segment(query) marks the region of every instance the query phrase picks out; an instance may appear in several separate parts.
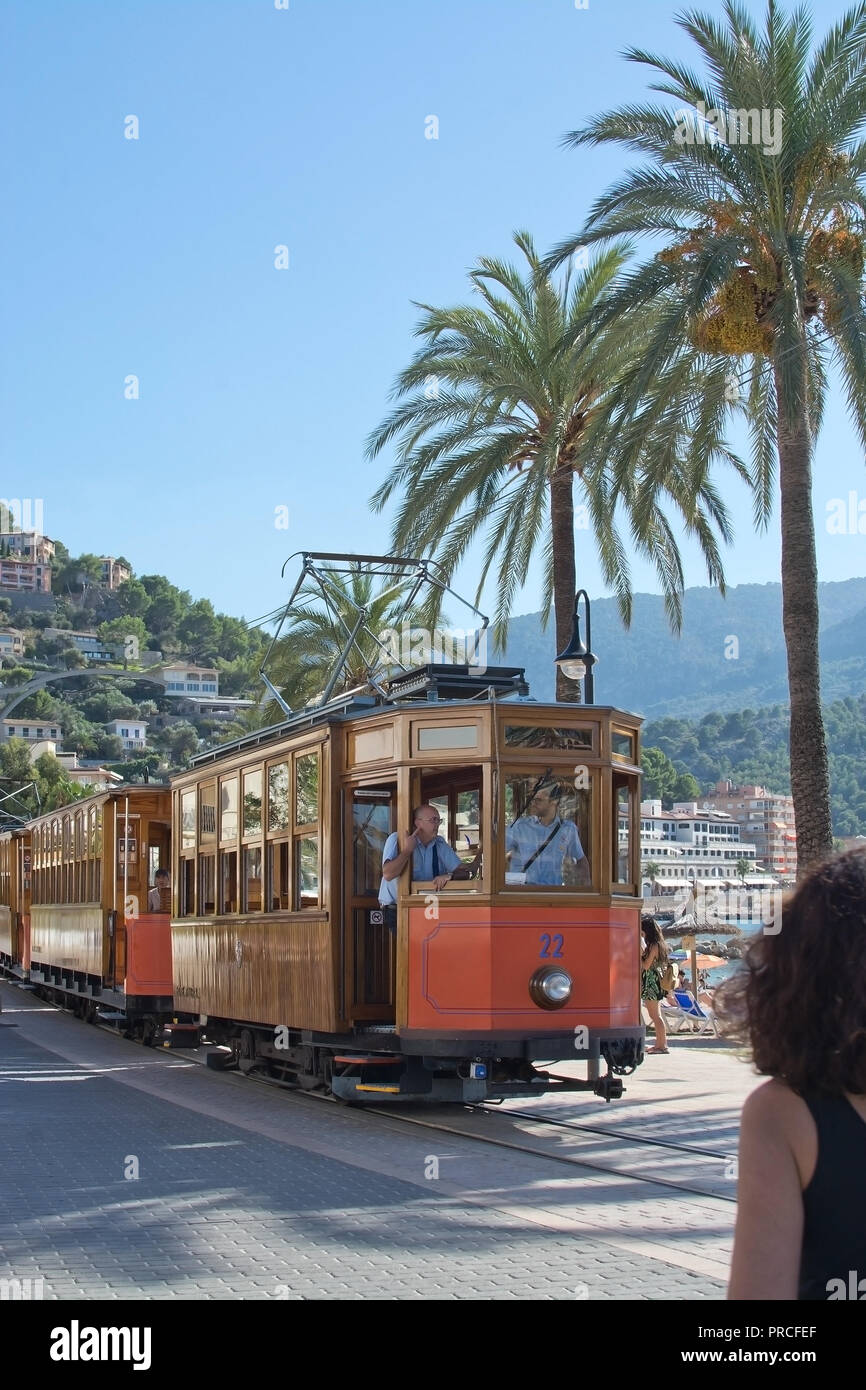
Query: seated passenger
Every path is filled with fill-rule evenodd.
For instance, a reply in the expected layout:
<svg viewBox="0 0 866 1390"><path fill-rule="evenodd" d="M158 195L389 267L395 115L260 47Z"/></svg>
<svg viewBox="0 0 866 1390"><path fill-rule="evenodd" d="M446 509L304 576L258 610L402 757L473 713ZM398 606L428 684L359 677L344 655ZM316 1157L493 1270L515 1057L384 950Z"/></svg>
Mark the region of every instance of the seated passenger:
<svg viewBox="0 0 866 1390"><path fill-rule="evenodd" d="M451 879L467 879L471 877L480 859L480 850L471 864L463 864L457 854L438 832L441 819L435 808L426 803L413 811L413 831L408 833L391 832L383 847L383 870L379 893L379 902L384 914L384 921L392 933L396 932L397 910L397 880L412 856L412 880L432 882L433 891L438 891Z"/></svg>
<svg viewBox="0 0 866 1390"><path fill-rule="evenodd" d="M529 813L518 818L506 831L505 841L510 872L524 875L526 884L563 886L565 869L568 864L574 882L583 885L590 884L590 869L574 822L560 817L558 808L564 790L558 783L548 783L536 789L530 803Z"/></svg>

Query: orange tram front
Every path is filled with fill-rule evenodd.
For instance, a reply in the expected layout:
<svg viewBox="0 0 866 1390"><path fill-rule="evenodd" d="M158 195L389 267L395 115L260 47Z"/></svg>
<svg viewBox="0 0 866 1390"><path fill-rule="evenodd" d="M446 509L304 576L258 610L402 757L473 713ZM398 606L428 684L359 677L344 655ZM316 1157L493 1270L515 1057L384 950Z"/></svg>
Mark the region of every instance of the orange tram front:
<svg viewBox="0 0 866 1390"><path fill-rule="evenodd" d="M644 1037L640 1005L639 718L608 707L536 703L526 697L521 671L498 668L473 681L467 668L432 666L409 673L391 686L390 701L351 695L198 757L172 784L173 911L171 928L175 1018L194 1023L216 1048L208 1060L355 1103L394 1101L471 1102L587 1089L610 1100L622 1093L622 1079L642 1061ZM411 830L415 808L422 807L470 873L440 887L412 879L413 856L396 882L396 915L381 908L383 850L390 832ZM552 1063L585 1063L550 1071Z"/></svg>

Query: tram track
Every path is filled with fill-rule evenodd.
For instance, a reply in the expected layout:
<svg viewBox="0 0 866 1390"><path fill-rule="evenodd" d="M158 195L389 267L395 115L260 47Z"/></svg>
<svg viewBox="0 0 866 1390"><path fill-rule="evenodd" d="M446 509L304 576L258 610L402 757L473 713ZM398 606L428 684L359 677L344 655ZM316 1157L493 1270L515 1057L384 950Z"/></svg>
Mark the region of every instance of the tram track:
<svg viewBox="0 0 866 1390"><path fill-rule="evenodd" d="M569 1166L617 1177L636 1180L687 1194L692 1197L705 1197L736 1204L736 1196L648 1173L644 1168L637 1172L596 1162L587 1157L574 1157L537 1145L520 1143L505 1136L476 1133L461 1125L443 1123L432 1117L409 1115L396 1109L388 1110L370 1107L367 1112L400 1124L411 1125L527 1154ZM513 1115L572 1131L586 1129L608 1140L624 1141L694 1154L721 1162L730 1163L733 1156L659 1140L649 1140L636 1136L619 1134L593 1127L573 1125L549 1117L527 1116L522 1112L492 1110L484 1107L466 1107L471 1113L482 1114L493 1120Z"/></svg>

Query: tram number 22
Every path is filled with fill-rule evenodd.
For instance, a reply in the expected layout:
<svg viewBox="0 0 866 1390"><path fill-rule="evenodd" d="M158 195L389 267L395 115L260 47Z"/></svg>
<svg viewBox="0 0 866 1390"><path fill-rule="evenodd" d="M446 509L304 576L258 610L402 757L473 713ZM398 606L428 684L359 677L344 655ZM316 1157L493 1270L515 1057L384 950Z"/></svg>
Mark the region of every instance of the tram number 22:
<svg viewBox="0 0 866 1390"><path fill-rule="evenodd" d="M538 956L543 959L561 959L564 939L563 934L556 934L552 936L547 933L540 934L541 949Z"/></svg>

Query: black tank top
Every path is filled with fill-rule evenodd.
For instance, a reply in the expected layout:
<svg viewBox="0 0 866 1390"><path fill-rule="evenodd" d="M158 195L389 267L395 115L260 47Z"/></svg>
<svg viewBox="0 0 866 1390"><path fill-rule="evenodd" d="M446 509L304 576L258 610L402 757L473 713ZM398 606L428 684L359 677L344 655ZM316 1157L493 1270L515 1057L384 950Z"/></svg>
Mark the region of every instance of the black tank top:
<svg viewBox="0 0 866 1390"><path fill-rule="evenodd" d="M845 1096L804 1096L818 1131L818 1154L815 1172L803 1194L804 1226L798 1296L800 1300L825 1301L832 1297L866 1299L866 1124Z"/></svg>

